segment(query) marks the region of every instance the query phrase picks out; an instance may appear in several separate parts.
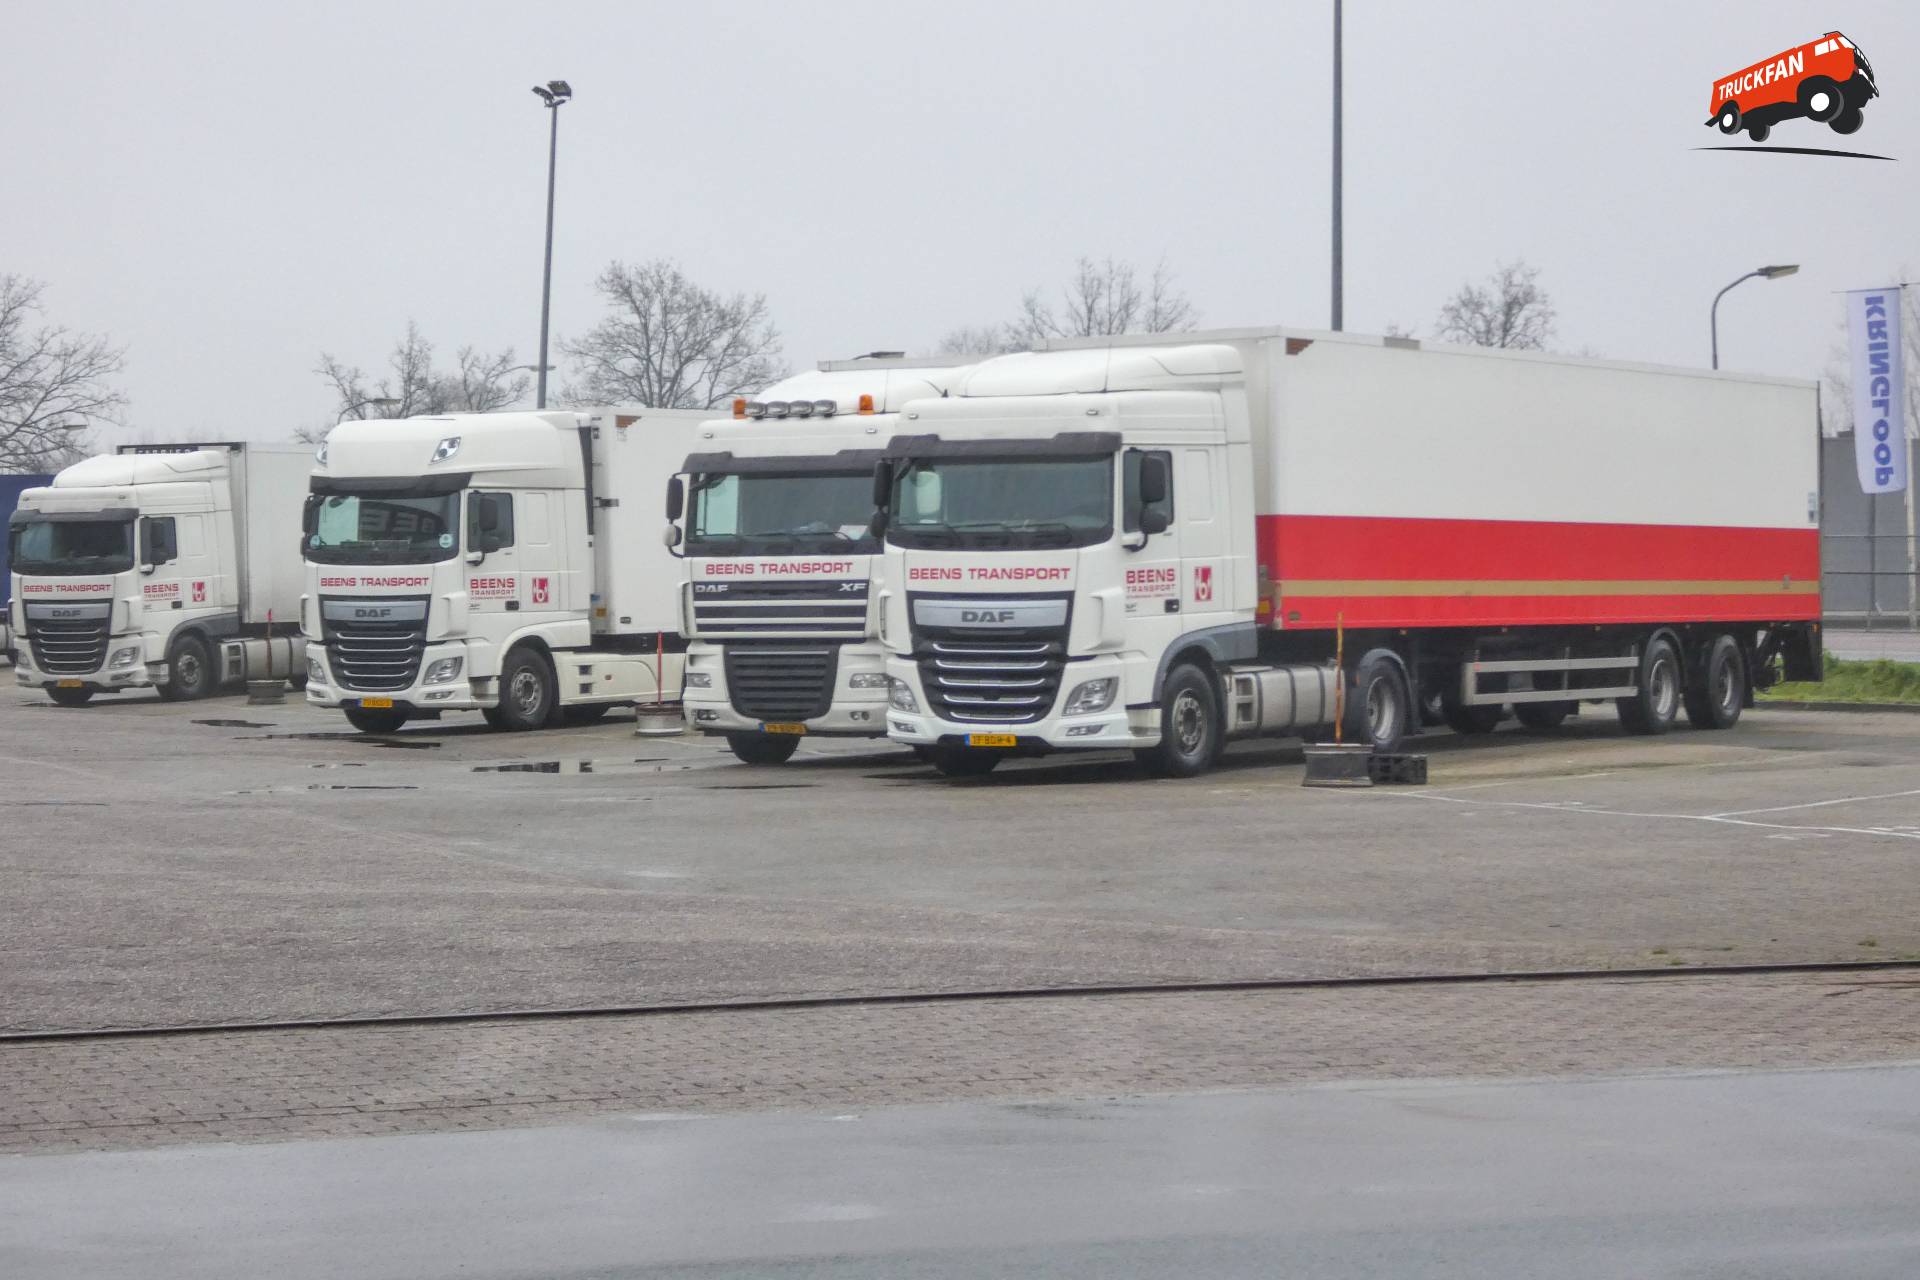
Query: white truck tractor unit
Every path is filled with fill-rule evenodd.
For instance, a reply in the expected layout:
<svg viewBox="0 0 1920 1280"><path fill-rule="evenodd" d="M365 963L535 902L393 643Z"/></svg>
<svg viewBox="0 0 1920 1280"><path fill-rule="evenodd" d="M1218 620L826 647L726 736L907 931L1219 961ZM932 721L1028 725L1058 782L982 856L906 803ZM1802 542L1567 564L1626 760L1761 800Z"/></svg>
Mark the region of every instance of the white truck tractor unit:
<svg viewBox="0 0 1920 1280"><path fill-rule="evenodd" d="M305 445L238 443L127 446L63 469L48 486L24 492L10 519L13 629L19 639L14 672L18 685L44 689L57 704L80 705L99 693L151 687L170 700L196 699L242 679L305 678L299 617L299 507L311 455Z"/></svg>
<svg viewBox="0 0 1920 1280"><path fill-rule="evenodd" d="M686 559L689 630L684 709L693 728L724 735L736 756L749 763L772 764L789 759L803 734L884 737L888 690L884 651L876 641L870 570L880 545L872 529L874 471L906 401L942 396L966 365L916 359L870 357L822 364L735 405L735 417L706 422L669 495L670 536Z"/></svg>
<svg viewBox="0 0 1920 1280"><path fill-rule="evenodd" d="M1731 727L1757 685L1818 677L1820 598L1816 389L1811 383L1337 334L1257 331L1066 342L980 363L944 398L908 403L875 479L886 537L878 609L891 682L889 737L926 749L945 773L985 772L1008 754L1125 747L1156 773L1185 776L1207 769L1234 735L1327 733L1338 720L1347 740L1386 751L1425 722L1485 733L1510 714L1532 730L1550 729L1585 703L1612 702L1629 732L1662 733L1682 710L1697 728Z"/></svg>
<svg viewBox="0 0 1920 1280"><path fill-rule="evenodd" d="M580 411L509 412L347 422L330 431L313 468L300 541L307 563L301 615L309 638L307 701L341 709L356 729L393 732L412 719L436 719L448 711L480 711L495 728L518 730L595 720L616 705L677 699L685 649L680 620L681 567L658 535L657 503L709 412L597 407Z"/></svg>

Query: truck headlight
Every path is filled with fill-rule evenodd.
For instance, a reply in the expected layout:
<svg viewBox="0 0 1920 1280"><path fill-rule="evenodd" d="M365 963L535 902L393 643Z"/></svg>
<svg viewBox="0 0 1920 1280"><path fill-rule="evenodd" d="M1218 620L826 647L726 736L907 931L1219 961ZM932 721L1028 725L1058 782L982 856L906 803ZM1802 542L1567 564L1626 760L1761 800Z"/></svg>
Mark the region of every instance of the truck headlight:
<svg viewBox="0 0 1920 1280"><path fill-rule="evenodd" d="M460 675L463 665L463 657L449 657L436 660L428 667L423 682L428 684L443 683L454 680Z"/></svg>
<svg viewBox="0 0 1920 1280"><path fill-rule="evenodd" d="M686 671L684 678L684 686L690 688L700 688L704 689L712 687L712 677L710 672L702 671Z"/></svg>
<svg viewBox="0 0 1920 1280"><path fill-rule="evenodd" d="M893 708L907 712L918 712L919 708L911 687L904 681L890 678L890 703Z"/></svg>
<svg viewBox="0 0 1920 1280"><path fill-rule="evenodd" d="M873 689L890 687L890 678L883 673L864 672L852 674L849 678L849 689Z"/></svg>
<svg viewBox="0 0 1920 1280"><path fill-rule="evenodd" d="M1092 714L1106 710L1113 702L1118 686L1117 677L1109 676L1085 681L1074 687L1068 698L1063 714L1068 715Z"/></svg>
<svg viewBox="0 0 1920 1280"><path fill-rule="evenodd" d="M309 655L306 660L308 681L326 683L326 674L324 666L316 656Z"/></svg>
<svg viewBox="0 0 1920 1280"><path fill-rule="evenodd" d="M137 647L119 649L112 656L108 665L112 668L120 668L130 666L139 660L141 650Z"/></svg>

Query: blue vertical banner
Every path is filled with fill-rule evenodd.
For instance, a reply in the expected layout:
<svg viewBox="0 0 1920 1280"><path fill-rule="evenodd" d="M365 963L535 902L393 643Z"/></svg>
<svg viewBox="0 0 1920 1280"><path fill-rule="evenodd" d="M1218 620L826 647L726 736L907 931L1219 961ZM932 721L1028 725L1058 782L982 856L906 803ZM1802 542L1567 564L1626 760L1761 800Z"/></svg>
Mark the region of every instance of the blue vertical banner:
<svg viewBox="0 0 1920 1280"><path fill-rule="evenodd" d="M1846 296L1851 362L1854 428L1858 477L1863 491L1868 494L1901 492L1907 488L1906 391L1903 363L1902 287L1850 291Z"/></svg>

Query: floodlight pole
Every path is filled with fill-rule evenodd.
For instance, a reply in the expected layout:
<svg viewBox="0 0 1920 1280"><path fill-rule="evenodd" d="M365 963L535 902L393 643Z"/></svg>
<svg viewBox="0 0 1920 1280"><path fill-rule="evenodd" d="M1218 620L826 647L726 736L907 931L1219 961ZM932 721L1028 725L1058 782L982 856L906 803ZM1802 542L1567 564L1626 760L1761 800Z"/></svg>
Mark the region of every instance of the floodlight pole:
<svg viewBox="0 0 1920 1280"><path fill-rule="evenodd" d="M1343 137L1342 0L1334 0L1333 17L1333 61L1331 235L1331 329L1337 332L1344 328L1343 274Z"/></svg>
<svg viewBox="0 0 1920 1280"><path fill-rule="evenodd" d="M541 314L536 399L536 409L545 409L547 401L547 386L551 276L557 157L557 136L558 108L570 100L572 92L566 81L551 81L544 87L536 86L533 90L541 99L550 113L550 141Z"/></svg>

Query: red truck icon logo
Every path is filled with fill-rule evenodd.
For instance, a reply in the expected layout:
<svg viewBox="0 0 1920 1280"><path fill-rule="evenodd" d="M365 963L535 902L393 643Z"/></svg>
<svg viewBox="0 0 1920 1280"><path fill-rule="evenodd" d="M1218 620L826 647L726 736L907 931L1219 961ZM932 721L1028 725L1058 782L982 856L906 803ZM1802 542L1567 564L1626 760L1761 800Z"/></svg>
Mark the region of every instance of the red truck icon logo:
<svg viewBox="0 0 1920 1280"><path fill-rule="evenodd" d="M1754 143L1765 141L1775 123L1801 117L1828 125L1835 133L1852 134L1862 126L1864 105L1879 93L1870 63L1850 39L1836 31L1714 81L1711 93L1707 125L1717 125L1727 136L1745 130Z"/></svg>

